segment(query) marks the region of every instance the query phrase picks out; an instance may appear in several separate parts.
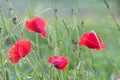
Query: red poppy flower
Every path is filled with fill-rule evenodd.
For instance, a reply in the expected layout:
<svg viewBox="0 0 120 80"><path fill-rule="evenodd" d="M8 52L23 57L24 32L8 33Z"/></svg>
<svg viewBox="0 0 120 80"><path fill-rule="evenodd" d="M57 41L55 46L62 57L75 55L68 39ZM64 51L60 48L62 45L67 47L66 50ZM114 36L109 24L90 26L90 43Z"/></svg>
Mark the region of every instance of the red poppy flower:
<svg viewBox="0 0 120 80"><path fill-rule="evenodd" d="M46 22L41 18L37 17L30 20L27 20L26 23L26 28L30 31L39 33L43 38L46 38L46 24L47 26Z"/></svg>
<svg viewBox="0 0 120 80"><path fill-rule="evenodd" d="M53 64L54 66L55 67L60 70L65 70L67 65L69 62L69 61L66 57L62 56L61 57L59 56L52 56L48 58L48 62L49 64Z"/></svg>
<svg viewBox="0 0 120 80"><path fill-rule="evenodd" d="M85 46L89 48L97 50L101 50L106 48L105 44L102 42L102 40L99 35L98 35L93 31L89 32L85 32L82 36L78 42L78 45L81 46Z"/></svg>
<svg viewBox="0 0 120 80"><path fill-rule="evenodd" d="M8 52L8 56L11 62L14 63L18 63L21 58L25 56L29 53L31 48L31 44L29 40L19 40L16 42L15 43L12 47L12 49L11 47L9 51Z"/></svg>

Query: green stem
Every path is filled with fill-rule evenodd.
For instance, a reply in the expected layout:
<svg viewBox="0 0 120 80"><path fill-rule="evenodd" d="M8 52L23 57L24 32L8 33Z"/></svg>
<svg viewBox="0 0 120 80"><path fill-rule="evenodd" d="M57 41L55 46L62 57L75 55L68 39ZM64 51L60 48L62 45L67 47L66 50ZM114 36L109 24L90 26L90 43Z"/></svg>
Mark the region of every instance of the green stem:
<svg viewBox="0 0 120 80"><path fill-rule="evenodd" d="M111 16L112 17L114 22L118 29L119 32L120 30L120 26L117 21L116 18L112 12L108 3L106 0L103 0L103 1L109 12Z"/></svg>
<svg viewBox="0 0 120 80"><path fill-rule="evenodd" d="M96 69L94 64L94 60L91 50L89 50L90 56L92 63L92 67L95 75L95 79L97 80L96 73Z"/></svg>

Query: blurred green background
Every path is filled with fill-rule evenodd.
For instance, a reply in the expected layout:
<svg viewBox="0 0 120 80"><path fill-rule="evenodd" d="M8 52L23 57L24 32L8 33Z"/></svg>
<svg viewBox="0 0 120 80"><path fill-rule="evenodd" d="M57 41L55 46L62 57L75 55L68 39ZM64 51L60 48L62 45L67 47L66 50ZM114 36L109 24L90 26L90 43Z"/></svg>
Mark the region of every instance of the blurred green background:
<svg viewBox="0 0 120 80"><path fill-rule="evenodd" d="M33 0L35 1L31 0L20 0L14 1L16 0L11 0L12 3L18 12L19 15L25 15L27 8L28 7L33 11L37 12L36 13L41 11L39 10L42 10L48 8L58 8L59 12L59 13L64 14L65 11L66 15L68 15L70 10L73 9L79 9L82 14L83 18L85 16L90 16L94 17L101 16L105 15L105 16L109 14L104 4L103 0L64 0L66 1L62 0ZM107 0L108 4L109 3L111 10L115 13L113 14L117 14L118 11L119 13L119 9L120 1L118 0ZM5 0L0 1L2 2L2 6L4 11L5 11L5 14L9 14L8 12L9 8L6 3Z"/></svg>

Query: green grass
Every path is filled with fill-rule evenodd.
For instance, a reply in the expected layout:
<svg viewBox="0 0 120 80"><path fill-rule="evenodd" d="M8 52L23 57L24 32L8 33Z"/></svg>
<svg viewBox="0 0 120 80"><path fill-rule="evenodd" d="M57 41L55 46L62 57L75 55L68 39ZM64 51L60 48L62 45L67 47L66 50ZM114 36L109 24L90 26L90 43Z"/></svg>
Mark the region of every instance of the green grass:
<svg viewBox="0 0 120 80"><path fill-rule="evenodd" d="M71 14L65 13L60 13L59 8L55 15L54 10L46 11L47 12L41 14L40 17L43 17L47 22L47 38L45 39L41 38L40 34L28 32L25 27L25 24L23 23L18 26L17 26L12 22L12 18L9 18L5 16L3 11L2 13L0 21L0 26L2 29L2 33L0 33L0 80L110 80L110 79L113 73L114 74L116 78L118 74L119 76L120 70L119 72L120 64L119 66L120 57L119 59L120 53L120 33L117 29L117 28L113 20L107 16L103 17L102 16L94 17L88 15L88 16L81 17L81 13L79 16L79 13L78 9L80 9L78 4L78 7L76 6L73 13L69 12ZM7 55L8 51L15 41L16 41L22 38L23 40L23 38L31 40L32 44L32 49L29 55L28 55L24 58L17 64L12 64L9 60ZM103 41L106 45L106 49L101 51L97 51L89 49L85 47L80 47L76 44L83 33L84 32L88 31L92 31L93 30L98 34L100 35ZM65 71L61 71L56 69L51 65L50 66L47 62L48 57L52 56L54 55L63 55L69 58L70 62ZM23 21L24 17L17 16L20 18L20 21ZM83 26L81 25L82 17L83 17L84 24ZM32 12L32 16L36 15ZM16 23L19 24L19 21ZM13 8L12 6L9 7ZM25 15L28 16L30 15ZM98 18L101 17L103 18Z"/></svg>

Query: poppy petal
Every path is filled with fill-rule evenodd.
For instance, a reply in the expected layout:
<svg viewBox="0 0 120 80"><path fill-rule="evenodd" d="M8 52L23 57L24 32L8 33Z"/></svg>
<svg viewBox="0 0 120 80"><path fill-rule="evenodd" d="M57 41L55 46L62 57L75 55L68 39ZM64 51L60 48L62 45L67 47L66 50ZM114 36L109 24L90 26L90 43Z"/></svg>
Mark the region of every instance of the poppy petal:
<svg viewBox="0 0 120 80"><path fill-rule="evenodd" d="M46 24L47 26L46 22L41 18L37 17L30 20L27 20L26 23L26 28L30 31L40 33L40 34L44 39L46 36Z"/></svg>
<svg viewBox="0 0 120 80"><path fill-rule="evenodd" d="M102 44L102 41L99 35L98 35L93 31L89 32L85 32L82 36L78 42L78 45L81 46L85 46L89 48L91 48L96 50L100 50L105 49L105 46L103 42Z"/></svg>
<svg viewBox="0 0 120 80"><path fill-rule="evenodd" d="M46 33L43 29L42 33L40 33L41 37L46 38Z"/></svg>
<svg viewBox="0 0 120 80"><path fill-rule="evenodd" d="M31 47L31 44L29 40L21 40L20 39L19 44L20 42L18 50L19 51L19 55L22 57L26 56L30 51Z"/></svg>
<svg viewBox="0 0 120 80"><path fill-rule="evenodd" d="M8 54L9 60L13 63L18 63L21 58L27 55L30 51L31 45L29 40L19 40L13 44L12 48L10 48L9 52L8 50Z"/></svg>
<svg viewBox="0 0 120 80"><path fill-rule="evenodd" d="M57 60L54 61L54 65L57 69L64 70L65 70L67 65L69 62L69 60L65 57L63 56Z"/></svg>
<svg viewBox="0 0 120 80"><path fill-rule="evenodd" d="M55 68L61 70L65 70L67 65L69 62L69 61L66 57L62 56L61 57L59 56L52 56L48 58L48 63L53 64Z"/></svg>
<svg viewBox="0 0 120 80"><path fill-rule="evenodd" d="M18 63L21 57L20 56L18 53L18 50L15 44L8 52L8 54L9 60L13 63Z"/></svg>
<svg viewBox="0 0 120 80"><path fill-rule="evenodd" d="M55 59L59 59L59 56L53 56L49 57L47 62L53 64L53 63Z"/></svg>
<svg viewBox="0 0 120 80"><path fill-rule="evenodd" d="M106 46L102 41L99 35L97 35L98 39L99 42L102 49L105 49L106 47Z"/></svg>
<svg viewBox="0 0 120 80"><path fill-rule="evenodd" d="M43 18L36 17L36 19L35 17L33 21L35 21L39 27L43 28L41 29L46 29L46 24L45 20L41 19Z"/></svg>
<svg viewBox="0 0 120 80"><path fill-rule="evenodd" d="M94 48L92 49L97 48L95 49L100 48L100 46L98 42L97 38L94 32L90 32L87 37L86 42L86 43L89 48Z"/></svg>
<svg viewBox="0 0 120 80"><path fill-rule="evenodd" d="M86 45L86 41L88 34L89 33L85 32L80 39L78 43L79 46L85 46Z"/></svg>
<svg viewBox="0 0 120 80"><path fill-rule="evenodd" d="M31 20L27 20L26 23L26 27L29 31L34 32L33 26L31 24Z"/></svg>

